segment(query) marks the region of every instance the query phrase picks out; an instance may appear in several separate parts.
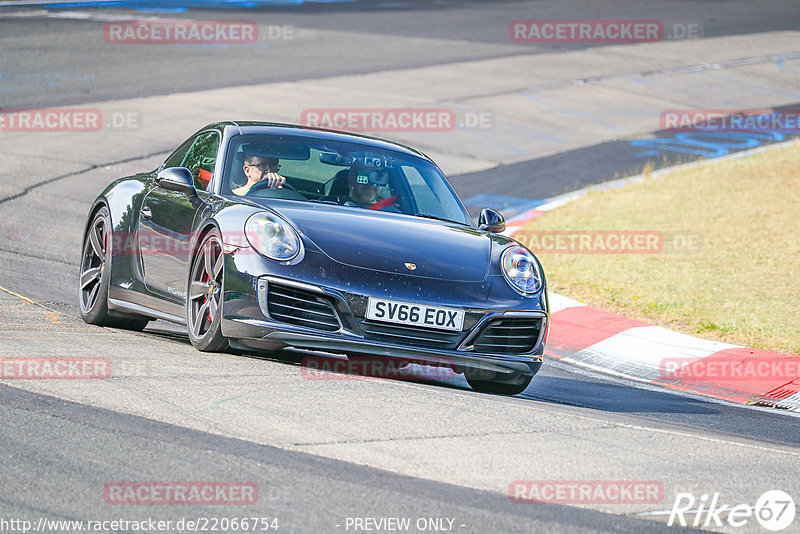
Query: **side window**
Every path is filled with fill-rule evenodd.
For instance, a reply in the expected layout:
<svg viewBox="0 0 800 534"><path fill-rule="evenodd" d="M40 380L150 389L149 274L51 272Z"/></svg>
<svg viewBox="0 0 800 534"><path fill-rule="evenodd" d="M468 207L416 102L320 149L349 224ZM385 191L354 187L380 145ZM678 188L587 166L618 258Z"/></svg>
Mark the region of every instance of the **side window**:
<svg viewBox="0 0 800 534"><path fill-rule="evenodd" d="M168 157L164 164L164 168L180 167L184 159L186 154L196 139L194 136L185 142Z"/></svg>
<svg viewBox="0 0 800 534"><path fill-rule="evenodd" d="M212 178L217 156L220 140L218 133L214 132L208 132L198 136L186 155L182 166L188 168L192 173L195 182L195 186L199 189L206 190Z"/></svg>
<svg viewBox="0 0 800 534"><path fill-rule="evenodd" d="M401 168L410 186L419 210L423 213L434 214L438 211L440 204L439 200L423 177L415 167L403 165Z"/></svg>

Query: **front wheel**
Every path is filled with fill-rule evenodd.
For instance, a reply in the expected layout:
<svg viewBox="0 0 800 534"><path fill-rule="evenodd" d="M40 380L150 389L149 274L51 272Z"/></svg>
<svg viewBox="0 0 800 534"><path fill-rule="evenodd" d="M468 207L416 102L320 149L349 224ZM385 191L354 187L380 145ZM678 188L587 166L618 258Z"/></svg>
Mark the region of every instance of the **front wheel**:
<svg viewBox="0 0 800 534"><path fill-rule="evenodd" d="M465 370L465 378L472 389L482 393L491 393L507 395L516 395L523 392L531 382L533 375L516 375L515 379L510 381L500 381L496 380L496 373L490 371L470 370Z"/></svg>
<svg viewBox="0 0 800 534"><path fill-rule="evenodd" d="M83 243L79 282L79 301L81 318L87 323L96 325L122 328L139 331L145 328L151 319L141 318L119 317L111 315L108 308L108 294L111 271L111 254L112 232L109 210L105 207L101 207L95 214L84 236Z"/></svg>
<svg viewBox="0 0 800 534"><path fill-rule="evenodd" d="M186 308L188 332L190 340L193 346L204 352L218 352L226 350L229 346L228 340L222 335L221 328L222 304L224 272L224 259L221 240L218 231L212 230L203 239L192 261L187 294L188 296Z"/></svg>

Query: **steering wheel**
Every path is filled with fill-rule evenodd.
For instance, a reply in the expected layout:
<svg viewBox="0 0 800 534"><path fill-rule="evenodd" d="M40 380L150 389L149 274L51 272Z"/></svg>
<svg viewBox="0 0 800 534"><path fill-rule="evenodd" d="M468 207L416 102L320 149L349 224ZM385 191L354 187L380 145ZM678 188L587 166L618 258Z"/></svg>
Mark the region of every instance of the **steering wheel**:
<svg viewBox="0 0 800 534"><path fill-rule="evenodd" d="M250 187L246 194L248 195L252 193L266 189L270 189L268 180L263 180ZM295 192L299 194L295 188L287 182L282 183L282 189L287 189Z"/></svg>

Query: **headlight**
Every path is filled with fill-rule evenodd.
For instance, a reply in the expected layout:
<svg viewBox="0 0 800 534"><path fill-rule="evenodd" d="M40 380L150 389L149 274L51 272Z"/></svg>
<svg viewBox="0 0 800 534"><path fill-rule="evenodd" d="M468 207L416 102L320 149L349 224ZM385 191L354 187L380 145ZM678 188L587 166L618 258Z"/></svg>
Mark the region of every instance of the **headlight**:
<svg viewBox="0 0 800 534"><path fill-rule="evenodd" d="M301 245L298 235L286 221L270 213L260 212L249 217L245 224L245 234L248 241L253 248L261 254L273 260L286 261L293 259L299 253Z"/></svg>
<svg viewBox="0 0 800 534"><path fill-rule="evenodd" d="M528 250L521 246L513 246L506 249L501 256L501 267L505 278L512 287L523 294L533 294L538 292L542 287L542 276L540 268L537 261L532 254Z"/></svg>

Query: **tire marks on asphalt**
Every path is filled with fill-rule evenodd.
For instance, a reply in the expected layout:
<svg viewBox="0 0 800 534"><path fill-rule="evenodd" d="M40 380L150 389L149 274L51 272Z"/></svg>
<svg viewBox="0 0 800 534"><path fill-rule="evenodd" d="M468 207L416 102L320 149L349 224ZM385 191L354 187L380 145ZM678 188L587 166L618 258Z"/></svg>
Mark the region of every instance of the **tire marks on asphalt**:
<svg viewBox="0 0 800 534"><path fill-rule="evenodd" d="M152 157L166 155L172 150L170 149L162 151L154 152L110 162L94 164L79 170L43 180L27 186L20 192L1 198L0 199L0 205L10 201L18 199L41 187L49 185L64 179L80 175L91 171L109 166L124 164Z"/></svg>

